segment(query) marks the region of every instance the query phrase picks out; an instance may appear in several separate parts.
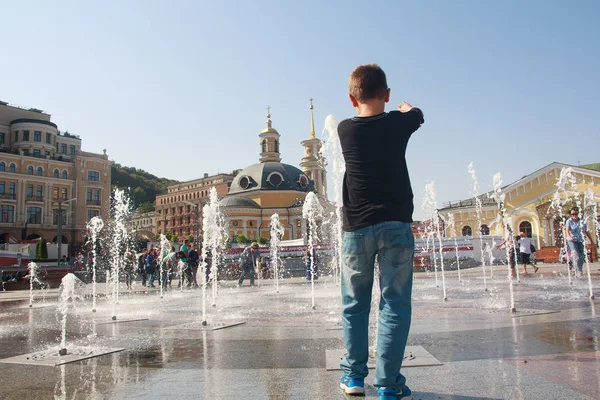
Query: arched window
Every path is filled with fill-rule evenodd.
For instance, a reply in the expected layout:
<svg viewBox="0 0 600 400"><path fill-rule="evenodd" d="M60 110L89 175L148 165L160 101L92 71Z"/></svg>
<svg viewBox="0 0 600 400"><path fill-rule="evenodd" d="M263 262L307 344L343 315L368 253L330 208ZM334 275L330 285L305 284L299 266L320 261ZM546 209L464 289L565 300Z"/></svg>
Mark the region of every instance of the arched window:
<svg viewBox="0 0 600 400"><path fill-rule="evenodd" d="M279 152L278 143L278 142L276 139L274 142L274 150L275 152Z"/></svg>
<svg viewBox="0 0 600 400"><path fill-rule="evenodd" d="M0 171L3 171L1 172L5 171L5 164L4 162L0 162Z"/></svg>
<svg viewBox="0 0 600 400"><path fill-rule="evenodd" d="M54 169L53 173L53 177L55 178L59 178L59 171L58 169Z"/></svg>
<svg viewBox="0 0 600 400"><path fill-rule="evenodd" d="M33 175L34 170L33 166L28 166L27 170L27 174L29 175Z"/></svg>
<svg viewBox="0 0 600 400"><path fill-rule="evenodd" d="M9 166L9 172L13 173L15 172L15 168L16 168L14 163L11 163Z"/></svg>
<svg viewBox="0 0 600 400"><path fill-rule="evenodd" d="M38 167L37 170L37 176L43 176L43 171L42 167Z"/></svg>
<svg viewBox="0 0 600 400"><path fill-rule="evenodd" d="M262 142L262 153L267 152L267 142L265 138Z"/></svg>
<svg viewBox="0 0 600 400"><path fill-rule="evenodd" d="M462 228L462 236L472 236L472 228L469 226L467 225Z"/></svg>
<svg viewBox="0 0 600 400"><path fill-rule="evenodd" d="M62 179L66 179L68 178L68 174L66 170L63 170L62 175Z"/></svg>
<svg viewBox="0 0 600 400"><path fill-rule="evenodd" d="M528 221L522 221L519 225L519 233L522 232L524 232L526 237L532 238L532 226L530 222Z"/></svg>
<svg viewBox="0 0 600 400"><path fill-rule="evenodd" d="M481 236L482 235L488 235L490 234L490 230L488 226L489 225L483 224L480 227Z"/></svg>

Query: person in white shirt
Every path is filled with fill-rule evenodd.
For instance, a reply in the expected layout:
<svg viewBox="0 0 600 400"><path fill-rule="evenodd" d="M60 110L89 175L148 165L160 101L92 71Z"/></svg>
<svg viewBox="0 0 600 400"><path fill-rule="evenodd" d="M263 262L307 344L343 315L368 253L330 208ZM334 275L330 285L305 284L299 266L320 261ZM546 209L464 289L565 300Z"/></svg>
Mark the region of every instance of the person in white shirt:
<svg viewBox="0 0 600 400"><path fill-rule="evenodd" d="M520 231L519 249L521 257L521 262L523 269L522 274L527 275L527 270L526 268L528 264L531 264L530 260L531 250L531 239L526 236L524 231ZM537 265L533 265L534 271L536 274L538 270Z"/></svg>

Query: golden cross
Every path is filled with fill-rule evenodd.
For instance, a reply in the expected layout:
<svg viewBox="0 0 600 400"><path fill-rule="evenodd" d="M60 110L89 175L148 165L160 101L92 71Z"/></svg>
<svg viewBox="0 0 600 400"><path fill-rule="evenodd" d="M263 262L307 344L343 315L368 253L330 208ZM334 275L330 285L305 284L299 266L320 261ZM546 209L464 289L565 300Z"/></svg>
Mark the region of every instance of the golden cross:
<svg viewBox="0 0 600 400"><path fill-rule="evenodd" d="M270 108L272 107L268 106L267 105L268 116L270 116Z"/></svg>

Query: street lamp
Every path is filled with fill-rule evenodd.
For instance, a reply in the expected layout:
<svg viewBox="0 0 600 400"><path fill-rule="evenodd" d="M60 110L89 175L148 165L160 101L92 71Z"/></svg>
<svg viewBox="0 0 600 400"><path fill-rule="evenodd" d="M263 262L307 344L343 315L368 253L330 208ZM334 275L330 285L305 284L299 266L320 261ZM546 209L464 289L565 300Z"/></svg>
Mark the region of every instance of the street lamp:
<svg viewBox="0 0 600 400"><path fill-rule="evenodd" d="M53 202L53 204L57 204L59 208L58 209L58 217L57 238L58 242L57 251L57 266L60 266L60 263L62 255L62 205L70 202L76 200L76 197L68 200L64 199L58 199Z"/></svg>
<svg viewBox="0 0 600 400"><path fill-rule="evenodd" d="M182 203L196 207L195 208L195 216L196 220L195 227L195 242L196 248L199 248L198 239L199 241L199 216L200 204L193 203L188 201L185 201Z"/></svg>

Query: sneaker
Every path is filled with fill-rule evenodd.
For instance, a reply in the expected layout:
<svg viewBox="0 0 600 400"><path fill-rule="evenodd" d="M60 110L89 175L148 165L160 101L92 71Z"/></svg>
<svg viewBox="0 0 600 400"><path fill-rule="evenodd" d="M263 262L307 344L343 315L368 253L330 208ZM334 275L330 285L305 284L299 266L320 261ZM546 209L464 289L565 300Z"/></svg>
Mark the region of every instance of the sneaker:
<svg viewBox="0 0 600 400"><path fill-rule="evenodd" d="M340 381L340 387L344 390L346 394L355 395L360 395L360 394L364 395L365 391L364 386L364 377L360 376L349 376L343 375Z"/></svg>
<svg viewBox="0 0 600 400"><path fill-rule="evenodd" d="M403 385L400 390L397 390L389 388L382 387L378 388L379 400L401 400L399 399L408 400L412 400L412 393L408 386Z"/></svg>

